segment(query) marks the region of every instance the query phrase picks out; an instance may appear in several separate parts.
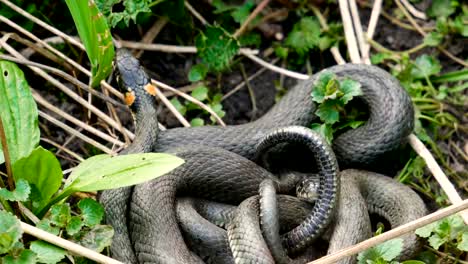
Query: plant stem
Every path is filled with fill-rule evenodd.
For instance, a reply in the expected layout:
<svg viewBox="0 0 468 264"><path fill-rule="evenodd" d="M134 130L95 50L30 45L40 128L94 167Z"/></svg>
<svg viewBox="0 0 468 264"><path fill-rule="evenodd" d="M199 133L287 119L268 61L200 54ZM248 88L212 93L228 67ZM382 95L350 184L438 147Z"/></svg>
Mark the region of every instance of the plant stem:
<svg viewBox="0 0 468 264"><path fill-rule="evenodd" d="M0 139L2 147L8 177L7 178L8 188L9 186L10 191L14 190L14 184L10 157L7 142L7 140L4 128L3 122L1 116L0 117ZM0 177L0 182L1 186L0 187L5 187L5 186L3 182Z"/></svg>
<svg viewBox="0 0 468 264"><path fill-rule="evenodd" d="M270 0L263 0L254 10L244 22L238 30L234 33L233 37L236 38L237 38L245 31L252 20L266 7Z"/></svg>

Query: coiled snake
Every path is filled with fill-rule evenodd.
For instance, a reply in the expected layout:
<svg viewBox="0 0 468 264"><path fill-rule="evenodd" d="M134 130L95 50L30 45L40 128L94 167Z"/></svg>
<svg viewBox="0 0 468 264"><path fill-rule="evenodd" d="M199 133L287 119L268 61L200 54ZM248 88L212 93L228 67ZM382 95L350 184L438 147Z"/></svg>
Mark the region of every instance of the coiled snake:
<svg viewBox="0 0 468 264"><path fill-rule="evenodd" d="M264 117L248 124L227 127L209 126L189 128L177 128L158 132L154 94L155 90L140 64L127 50L119 49L116 54L116 65L119 73L118 80L135 115L136 124L136 136L134 142L120 154L155 151L173 153L187 162L167 175L135 187L105 191L99 196L107 212L107 222L114 227L115 234L111 250L113 257L128 263L199 263L203 260L214 263L269 263L290 261L277 241L263 238L258 222L252 214L258 213L260 205L256 196L263 180L269 179L280 193L287 192L289 187L269 172L255 164L252 160L257 160L263 141L270 149L275 143L293 142L307 145L319 168L318 198L312 208L296 198L280 196L278 200L280 222L289 227L281 232L291 231L282 236L283 245L289 253L296 254L307 248L333 218L336 227L330 241L330 252L344 246L343 242L349 242L349 228L358 233L354 239L361 240L370 235L367 210L387 212L392 226L417 218L425 214L424 204L410 189L381 176L376 177L354 171L341 173L342 180L351 184L342 185L338 199L338 209L334 215L334 209L339 179L334 152L341 168L366 168L384 159L385 155L399 148L413 128L413 110L410 98L393 77L377 67L351 64L332 67L328 69L340 78L348 77L360 82L364 94L362 98L369 108L370 116L365 125L339 135L334 141L332 149L311 131L298 126L308 126L313 120L316 107L308 95L319 74L314 74L310 79L296 85ZM194 203L184 202L193 206L186 209L179 209L176 216L176 196L193 195L215 201L236 205L243 202L227 221L228 232L207 223L197 222L194 208ZM359 212L364 220L356 219L355 223L348 223L349 213L340 209L348 206ZM399 191L400 196L390 204L395 193L373 194L389 186ZM187 240L191 236L199 240L187 243L194 245L190 250L187 246L177 221L181 224ZM409 255L414 248L415 240L412 236L405 245ZM282 214L286 211L293 216L288 218ZM189 230L199 231L198 235L190 234ZM300 262L308 261L305 257L295 260ZM217 243L221 248L210 248ZM345 174L360 175L365 176L344 176ZM202 240L203 235L212 239ZM298 175L295 182L303 179ZM353 206L356 200L360 207ZM354 224L359 227L349 227Z"/></svg>

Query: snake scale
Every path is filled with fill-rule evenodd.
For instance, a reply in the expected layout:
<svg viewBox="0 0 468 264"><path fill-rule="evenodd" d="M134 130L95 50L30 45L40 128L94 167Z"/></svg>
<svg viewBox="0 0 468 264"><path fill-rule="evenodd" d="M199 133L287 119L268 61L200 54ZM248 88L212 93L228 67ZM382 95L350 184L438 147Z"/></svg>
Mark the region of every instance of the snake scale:
<svg viewBox="0 0 468 264"><path fill-rule="evenodd" d="M368 211L379 213L395 226L425 215L424 205L418 196L406 187L382 176L375 177L367 172L343 171L339 175L337 161L341 168L367 168L385 159L385 155L394 151L402 145L413 128L413 110L410 98L391 75L374 66L347 64L326 69L341 78L347 77L359 82L363 91L362 99L369 108L369 120L362 126L339 135L330 147L308 130L298 126L308 126L314 119L315 105L310 98L311 88L318 78L319 73L293 87L269 112L259 119L248 124L224 127L212 126L170 129L158 132L156 103L153 95L155 91L147 75L136 59L126 49L118 49L116 55L119 83L135 115L136 125L136 136L134 142L120 154L147 152L166 152L174 154L186 160L183 165L166 175L141 185L102 192L99 199L106 209L107 222L114 227L115 233L111 251L113 257L127 263L242 263L307 262L316 253L310 245L331 220L335 228L331 232L329 253L353 241L367 238L370 232ZM275 189L263 188L270 194L287 192L286 187L277 177L252 161L258 161L259 141L270 145L292 141L296 143L308 145L319 169L318 197L313 206L290 196L273 196L268 199L270 206L276 206L281 230L269 232L267 241L263 238L260 226L269 226L254 215L259 213L262 202L257 196L260 187L270 180ZM228 231L212 224L199 214L196 208L203 207L204 202L197 203L190 199L177 201L176 197L181 195L196 196L210 200L204 208L229 217L222 220ZM417 244L414 236L405 241L405 254L411 254ZM349 208L363 217L355 217L341 208ZM297 257L292 261L284 252ZM379 191L393 188L396 192ZM353 263L352 258L341 263ZM339 184L339 179L350 184ZM223 203L212 206L213 201ZM224 203L239 206L232 208ZM295 182L304 180L298 176Z"/></svg>

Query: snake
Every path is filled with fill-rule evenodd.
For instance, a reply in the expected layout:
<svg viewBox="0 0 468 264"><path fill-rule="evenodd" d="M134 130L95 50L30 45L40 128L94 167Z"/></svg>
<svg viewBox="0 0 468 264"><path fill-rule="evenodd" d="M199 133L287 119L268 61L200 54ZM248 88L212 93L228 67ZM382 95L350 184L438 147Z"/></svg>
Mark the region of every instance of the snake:
<svg viewBox="0 0 468 264"><path fill-rule="evenodd" d="M114 227L115 233L111 249L113 257L128 263L200 263L202 259L187 248L177 225L174 209L175 205L174 197L182 189L192 193L205 194L209 199L237 204L258 193L258 187L263 180L268 179L278 181L276 177L253 162L258 152L258 142L277 132L281 127L296 126L308 126L315 118L314 113L317 108L316 104L310 99L310 91L320 76L320 72L313 75L308 79L295 85L269 112L259 119L247 124L223 127L211 126L169 129L165 131L158 131L156 102L154 96L157 91L143 68L127 49L117 49L115 64L118 71L118 81L136 121L135 140L121 154L148 152L166 152L174 154L185 159L185 164L170 173L157 179L137 186L104 191L100 194L99 199L106 209L106 221ZM340 168L368 168L385 158L386 154L393 152L401 146L413 128L414 112L410 98L395 78L380 68L373 66L353 64L332 66L326 70L334 74L339 78L350 78L360 83L363 93L362 100L369 108L369 119L364 125L356 129L347 131L336 137L331 148L335 154ZM293 252L308 246L311 241L305 236L297 240L289 240L283 244ZM323 200L323 193L317 202L325 205L326 210L319 215L327 216L332 214L334 199ZM319 160L326 156L329 164L334 164L332 154L320 156ZM338 169L330 165L327 173L332 174ZM327 194L325 186L321 186L323 192ZM152 224L155 222L163 223L163 226ZM326 216L323 221L331 221ZM322 145L316 140L314 144ZM215 179L215 184L209 184Z"/></svg>

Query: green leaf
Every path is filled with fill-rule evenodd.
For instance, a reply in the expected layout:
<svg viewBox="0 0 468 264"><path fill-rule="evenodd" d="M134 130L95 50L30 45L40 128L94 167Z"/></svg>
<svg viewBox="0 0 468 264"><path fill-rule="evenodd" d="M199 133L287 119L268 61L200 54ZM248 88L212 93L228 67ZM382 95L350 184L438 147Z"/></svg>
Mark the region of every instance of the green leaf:
<svg viewBox="0 0 468 264"><path fill-rule="evenodd" d="M321 120L327 124L333 124L339 121L339 112L337 108L336 109L337 104L337 100L329 100L319 105L319 106L316 112L315 113Z"/></svg>
<svg viewBox="0 0 468 264"><path fill-rule="evenodd" d="M204 32L199 34L195 40L196 45L198 54L201 59L208 67L208 69L215 71L221 71L227 68L232 60L239 50L240 46L237 40L233 37L226 31L222 28L217 26L208 26Z"/></svg>
<svg viewBox="0 0 468 264"><path fill-rule="evenodd" d="M111 245L113 234L114 236L114 231L112 227L107 225L96 225L90 230L80 235L76 241L78 243L85 247L93 250L97 252L101 252L105 248Z"/></svg>
<svg viewBox="0 0 468 264"><path fill-rule="evenodd" d="M181 103L177 98L172 98L170 101L172 105L176 108L177 111L183 115L185 115L187 110L187 108L183 105Z"/></svg>
<svg viewBox="0 0 468 264"><path fill-rule="evenodd" d="M317 20L313 17L304 17L294 25L292 31L288 35L285 41L286 45L294 49L298 54L302 56L306 54L309 50L319 45L321 30L320 25Z"/></svg>
<svg viewBox="0 0 468 264"><path fill-rule="evenodd" d="M386 263L385 261L389 262L396 258L401 252L403 247L403 239L397 238L398 239L393 239L385 242L376 246L359 253L358 258L358 264L365 263Z"/></svg>
<svg viewBox="0 0 468 264"><path fill-rule="evenodd" d="M26 249L24 250L22 250L19 255L13 256L10 255L6 256L2 259L0 259L1 260L3 260L2 264L28 264L35 263L37 262L36 255L33 251Z"/></svg>
<svg viewBox="0 0 468 264"><path fill-rule="evenodd" d="M0 255L8 252L12 249L22 236L23 232L19 220L15 216L10 213L0 209Z"/></svg>
<svg viewBox="0 0 468 264"><path fill-rule="evenodd" d="M81 200L78 204L79 209L80 209L83 220L84 225L89 226L87 227L92 227L100 223L103 218L104 214L104 210L101 204L90 198L86 198Z"/></svg>
<svg viewBox="0 0 468 264"><path fill-rule="evenodd" d="M42 209L49 202L51 198L58 190L61 185L61 183L63 176L60 164L54 154L40 146L32 151L30 155L19 160L13 164L13 173L15 181L22 179L26 179L31 186L32 190L31 201L32 199L32 210L35 214Z"/></svg>
<svg viewBox="0 0 468 264"><path fill-rule="evenodd" d="M204 79L206 76L208 70L206 66L202 64L199 64L192 66L190 71L189 74L188 78L190 82L196 82Z"/></svg>
<svg viewBox="0 0 468 264"><path fill-rule="evenodd" d="M462 234L462 237L457 246L458 249L464 251L468 252L468 230L466 231Z"/></svg>
<svg viewBox="0 0 468 264"><path fill-rule="evenodd" d="M66 230L67 234L72 236L78 233L84 225L82 220L80 216L72 216L66 227Z"/></svg>
<svg viewBox="0 0 468 264"><path fill-rule="evenodd" d="M312 95L312 100L318 103L322 103L328 98L326 97L331 95L330 94L331 90L335 83L336 86L337 84L338 83L332 81L332 79L336 81L336 77L333 73L328 71L323 71L319 76L319 77L314 84L312 88L311 97ZM336 92L337 88L337 86L335 90Z"/></svg>
<svg viewBox="0 0 468 264"><path fill-rule="evenodd" d="M448 242L447 241L446 237L441 237L437 234L435 234L430 237L429 237L428 241L431 247L432 247L437 250L440 246L446 242Z"/></svg>
<svg viewBox="0 0 468 264"><path fill-rule="evenodd" d="M391 57L391 54L385 53L375 53L377 54L372 54L370 59L372 64L379 64L383 62L387 59Z"/></svg>
<svg viewBox="0 0 468 264"><path fill-rule="evenodd" d="M231 14L233 18L237 23L242 24L247 19L250 14L250 10L254 7L255 3L251 0L247 0L244 4L239 7L235 8L235 10L231 12Z"/></svg>
<svg viewBox="0 0 468 264"><path fill-rule="evenodd" d="M194 89L191 93L192 97L200 101L203 101L207 99L208 97L208 88L204 86L198 86L198 87Z"/></svg>
<svg viewBox="0 0 468 264"><path fill-rule="evenodd" d="M91 64L92 77L90 83L92 87L96 86L112 72L112 63L114 56L114 48L110 31L105 18L98 9L94 1L86 0L65 0L66 3L70 11L79 35L84 45ZM133 1L125 1L129 2L133 3Z"/></svg>
<svg viewBox="0 0 468 264"><path fill-rule="evenodd" d="M434 31L432 32L431 32L425 36L424 41L423 41L425 45L435 47L439 45L442 41L443 39L443 35L438 32Z"/></svg>
<svg viewBox="0 0 468 264"><path fill-rule="evenodd" d="M68 178L65 184L63 193L70 193L78 191L89 192L123 187L138 184L155 178L165 174L176 168L185 162L181 159L172 155L163 153L142 153L138 154L131 154L112 157L108 155L96 155L84 161L77 166Z"/></svg>
<svg viewBox="0 0 468 264"><path fill-rule="evenodd" d="M426 54L423 55L418 57L415 61L414 66L411 72L411 75L415 78L422 79L439 73L441 69L441 66L438 60L437 60L433 57Z"/></svg>
<svg viewBox="0 0 468 264"><path fill-rule="evenodd" d="M37 107L31 93L30 88L24 77L23 72L13 63L5 61L0 61L0 118L2 118L3 126L5 131L10 158L12 165L21 158L29 155L39 142L40 133L38 125L38 116ZM5 162L1 144L0 145L0 164Z"/></svg>
<svg viewBox="0 0 468 264"><path fill-rule="evenodd" d="M454 29L462 36L464 37L468 37L468 23L464 22L467 20L468 15L462 16L464 15L459 15L454 19L453 24Z"/></svg>
<svg viewBox="0 0 468 264"><path fill-rule="evenodd" d="M356 81L350 79L346 79L340 82L340 88L343 93L344 93L340 100L341 100L343 104L346 104L356 96L359 96L363 94L360 83Z"/></svg>
<svg viewBox="0 0 468 264"><path fill-rule="evenodd" d="M200 118L195 118L193 119L192 119L190 123L192 127L193 126L195 127L198 126L203 126L204 124L204 120Z"/></svg>
<svg viewBox="0 0 468 264"><path fill-rule="evenodd" d="M333 140L333 131L334 133L332 126L328 124L322 124L315 123L311 124L311 129L319 133L324 138L325 138L328 143L331 144Z"/></svg>
<svg viewBox="0 0 468 264"><path fill-rule="evenodd" d="M457 2L450 0L433 0L431 5L428 10L428 15L432 17L447 17L454 13L457 5Z"/></svg>
<svg viewBox="0 0 468 264"><path fill-rule="evenodd" d="M54 264L58 262L64 258L67 251L65 250L43 241L34 241L32 242L31 243L30 248L37 256L37 258L39 262L49 264L49 263Z"/></svg>
<svg viewBox="0 0 468 264"><path fill-rule="evenodd" d="M209 107L221 118L225 116L225 112L221 103L216 103L214 104L209 104ZM214 122L216 121L213 116L210 116L211 121Z"/></svg>
<svg viewBox="0 0 468 264"><path fill-rule="evenodd" d="M278 47L275 47L275 55L280 58L282 59L286 59L288 56L289 51L288 48L280 46L276 46Z"/></svg>
<svg viewBox="0 0 468 264"><path fill-rule="evenodd" d="M20 180L16 182L15 190L14 191L10 191L5 188L0 188L0 198L2 198L9 201L26 201L28 198L31 190L29 185L27 181L23 179L20 179Z"/></svg>
<svg viewBox="0 0 468 264"><path fill-rule="evenodd" d="M59 235L60 231L60 228L56 226L53 225L49 217L43 219L36 224L36 227L43 230L55 235Z"/></svg>
<svg viewBox="0 0 468 264"><path fill-rule="evenodd" d="M422 261L416 260L409 260L401 262L401 264L423 264L427 263Z"/></svg>
<svg viewBox="0 0 468 264"><path fill-rule="evenodd" d="M61 228L65 227L70 220L71 216L71 210L69 204L65 203L63 204L57 204L52 206L50 210L50 217L49 217L52 224L56 226Z"/></svg>
<svg viewBox="0 0 468 264"><path fill-rule="evenodd" d="M422 227L415 230L415 234L419 236L424 238L428 238L436 229L438 225L438 222L434 222L432 223Z"/></svg>

